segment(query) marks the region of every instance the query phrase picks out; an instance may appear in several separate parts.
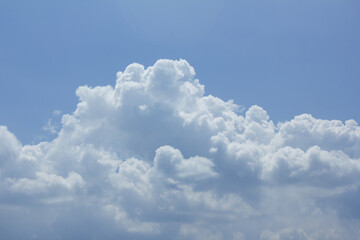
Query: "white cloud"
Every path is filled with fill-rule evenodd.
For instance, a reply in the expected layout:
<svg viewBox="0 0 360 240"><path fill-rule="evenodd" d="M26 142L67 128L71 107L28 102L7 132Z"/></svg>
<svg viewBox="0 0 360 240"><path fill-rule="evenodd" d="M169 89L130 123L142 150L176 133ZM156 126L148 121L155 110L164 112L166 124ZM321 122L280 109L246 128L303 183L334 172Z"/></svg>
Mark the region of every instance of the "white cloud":
<svg viewBox="0 0 360 240"><path fill-rule="evenodd" d="M360 127L353 119L345 122L316 119L307 114L297 116L290 121L274 124L261 106L252 106L243 115L239 113L240 106L204 93L204 87L195 77L195 70L185 61L158 60L153 66L146 68L139 64L131 64L123 72L118 72L115 86L79 87L76 92L79 102L74 113L62 115L61 127L56 138L52 141L23 146L6 127L0 126L0 218L2 235L6 238L29 238L34 235L39 239L79 237L88 238L168 239L355 239L360 233L360 212L358 208L360 197ZM14 222L20 217L23 228ZM60 115L61 111L54 111L54 116Z"/></svg>
<svg viewBox="0 0 360 240"><path fill-rule="evenodd" d="M20 142L17 139L12 133L8 131L7 127L3 126L0 126L0 157L1 161L0 163L2 167L6 164L11 164L11 161L15 161L18 156L21 150L22 146Z"/></svg>
<svg viewBox="0 0 360 240"><path fill-rule="evenodd" d="M154 167L162 172L166 175L171 178L187 179L193 181L210 178L217 176L217 173L212 170L214 163L210 160L206 158L197 156L188 159L184 159L180 151L169 146L162 146L156 150L156 155L154 159Z"/></svg>
<svg viewBox="0 0 360 240"><path fill-rule="evenodd" d="M60 177L54 174L50 174L43 172L35 172L36 179L30 179L24 178L16 179L8 178L4 181L8 184L8 187L11 191L24 193L27 194L34 194L51 191L58 188L62 188L66 190L72 190L78 188L82 188L84 184L82 177L78 174L74 172L70 172L67 178Z"/></svg>

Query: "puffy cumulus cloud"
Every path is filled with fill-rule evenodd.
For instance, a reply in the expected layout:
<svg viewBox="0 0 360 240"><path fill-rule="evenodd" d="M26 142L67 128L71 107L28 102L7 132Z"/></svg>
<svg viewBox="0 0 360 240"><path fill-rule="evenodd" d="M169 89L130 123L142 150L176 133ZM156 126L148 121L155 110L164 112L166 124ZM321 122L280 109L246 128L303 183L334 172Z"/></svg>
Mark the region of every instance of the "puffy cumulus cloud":
<svg viewBox="0 0 360 240"><path fill-rule="evenodd" d="M205 94L204 87L195 77L195 70L185 61L158 60L154 65L147 68L139 64L131 64L122 72L118 72L115 86L79 87L76 92L79 102L74 112L62 116L61 126L54 140L33 145L22 145L6 127L0 126L0 236L5 239L67 239L71 238L134 239L246 239L277 240L297 239L314 240L357 239L360 234L360 213L358 205L360 198L360 128L354 120L344 122L316 119L308 114L297 116L290 121L274 124L261 106L252 106L243 115L236 104Z"/></svg>
<svg viewBox="0 0 360 240"><path fill-rule="evenodd" d="M201 179L205 179L213 177L217 175L212 169L214 163L208 159L203 157L196 156L188 159L184 159L180 151L169 146L162 146L156 150L156 155L154 159L154 164L155 168L162 172L166 175L173 178L180 179L187 179L192 182Z"/></svg>

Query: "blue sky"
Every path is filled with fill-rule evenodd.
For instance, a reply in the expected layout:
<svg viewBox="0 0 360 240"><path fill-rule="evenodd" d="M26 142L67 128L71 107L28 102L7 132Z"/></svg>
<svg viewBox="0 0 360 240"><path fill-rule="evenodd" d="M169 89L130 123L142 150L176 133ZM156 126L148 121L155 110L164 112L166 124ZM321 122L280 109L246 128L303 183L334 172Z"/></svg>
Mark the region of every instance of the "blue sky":
<svg viewBox="0 0 360 240"><path fill-rule="evenodd" d="M13 1L1 0L0 5L0 105L1 110L0 123L6 125L25 143L37 142L36 137L44 134L42 128L56 108L66 114L74 111L77 99L74 93L78 86L86 84L91 86L113 84L116 72L125 68L129 63L137 62L149 67L159 58L185 59L194 67L200 80L206 87L206 93L226 99L234 99L235 103L247 108L255 104L264 107L275 122L289 120L294 116L303 113L309 113L318 118L347 120L351 119L360 120L359 111L357 105L360 101L360 66L360 3L356 1L321 0L313 1L287 1L283 0L261 1L161 1L117 1L113 0L97 1Z"/></svg>
<svg viewBox="0 0 360 240"><path fill-rule="evenodd" d="M360 1L325 0L172 1L168 0L36 1L0 1L0 239L94 239L255 240L354 240L360 237L360 113L358 108L360 83Z"/></svg>

